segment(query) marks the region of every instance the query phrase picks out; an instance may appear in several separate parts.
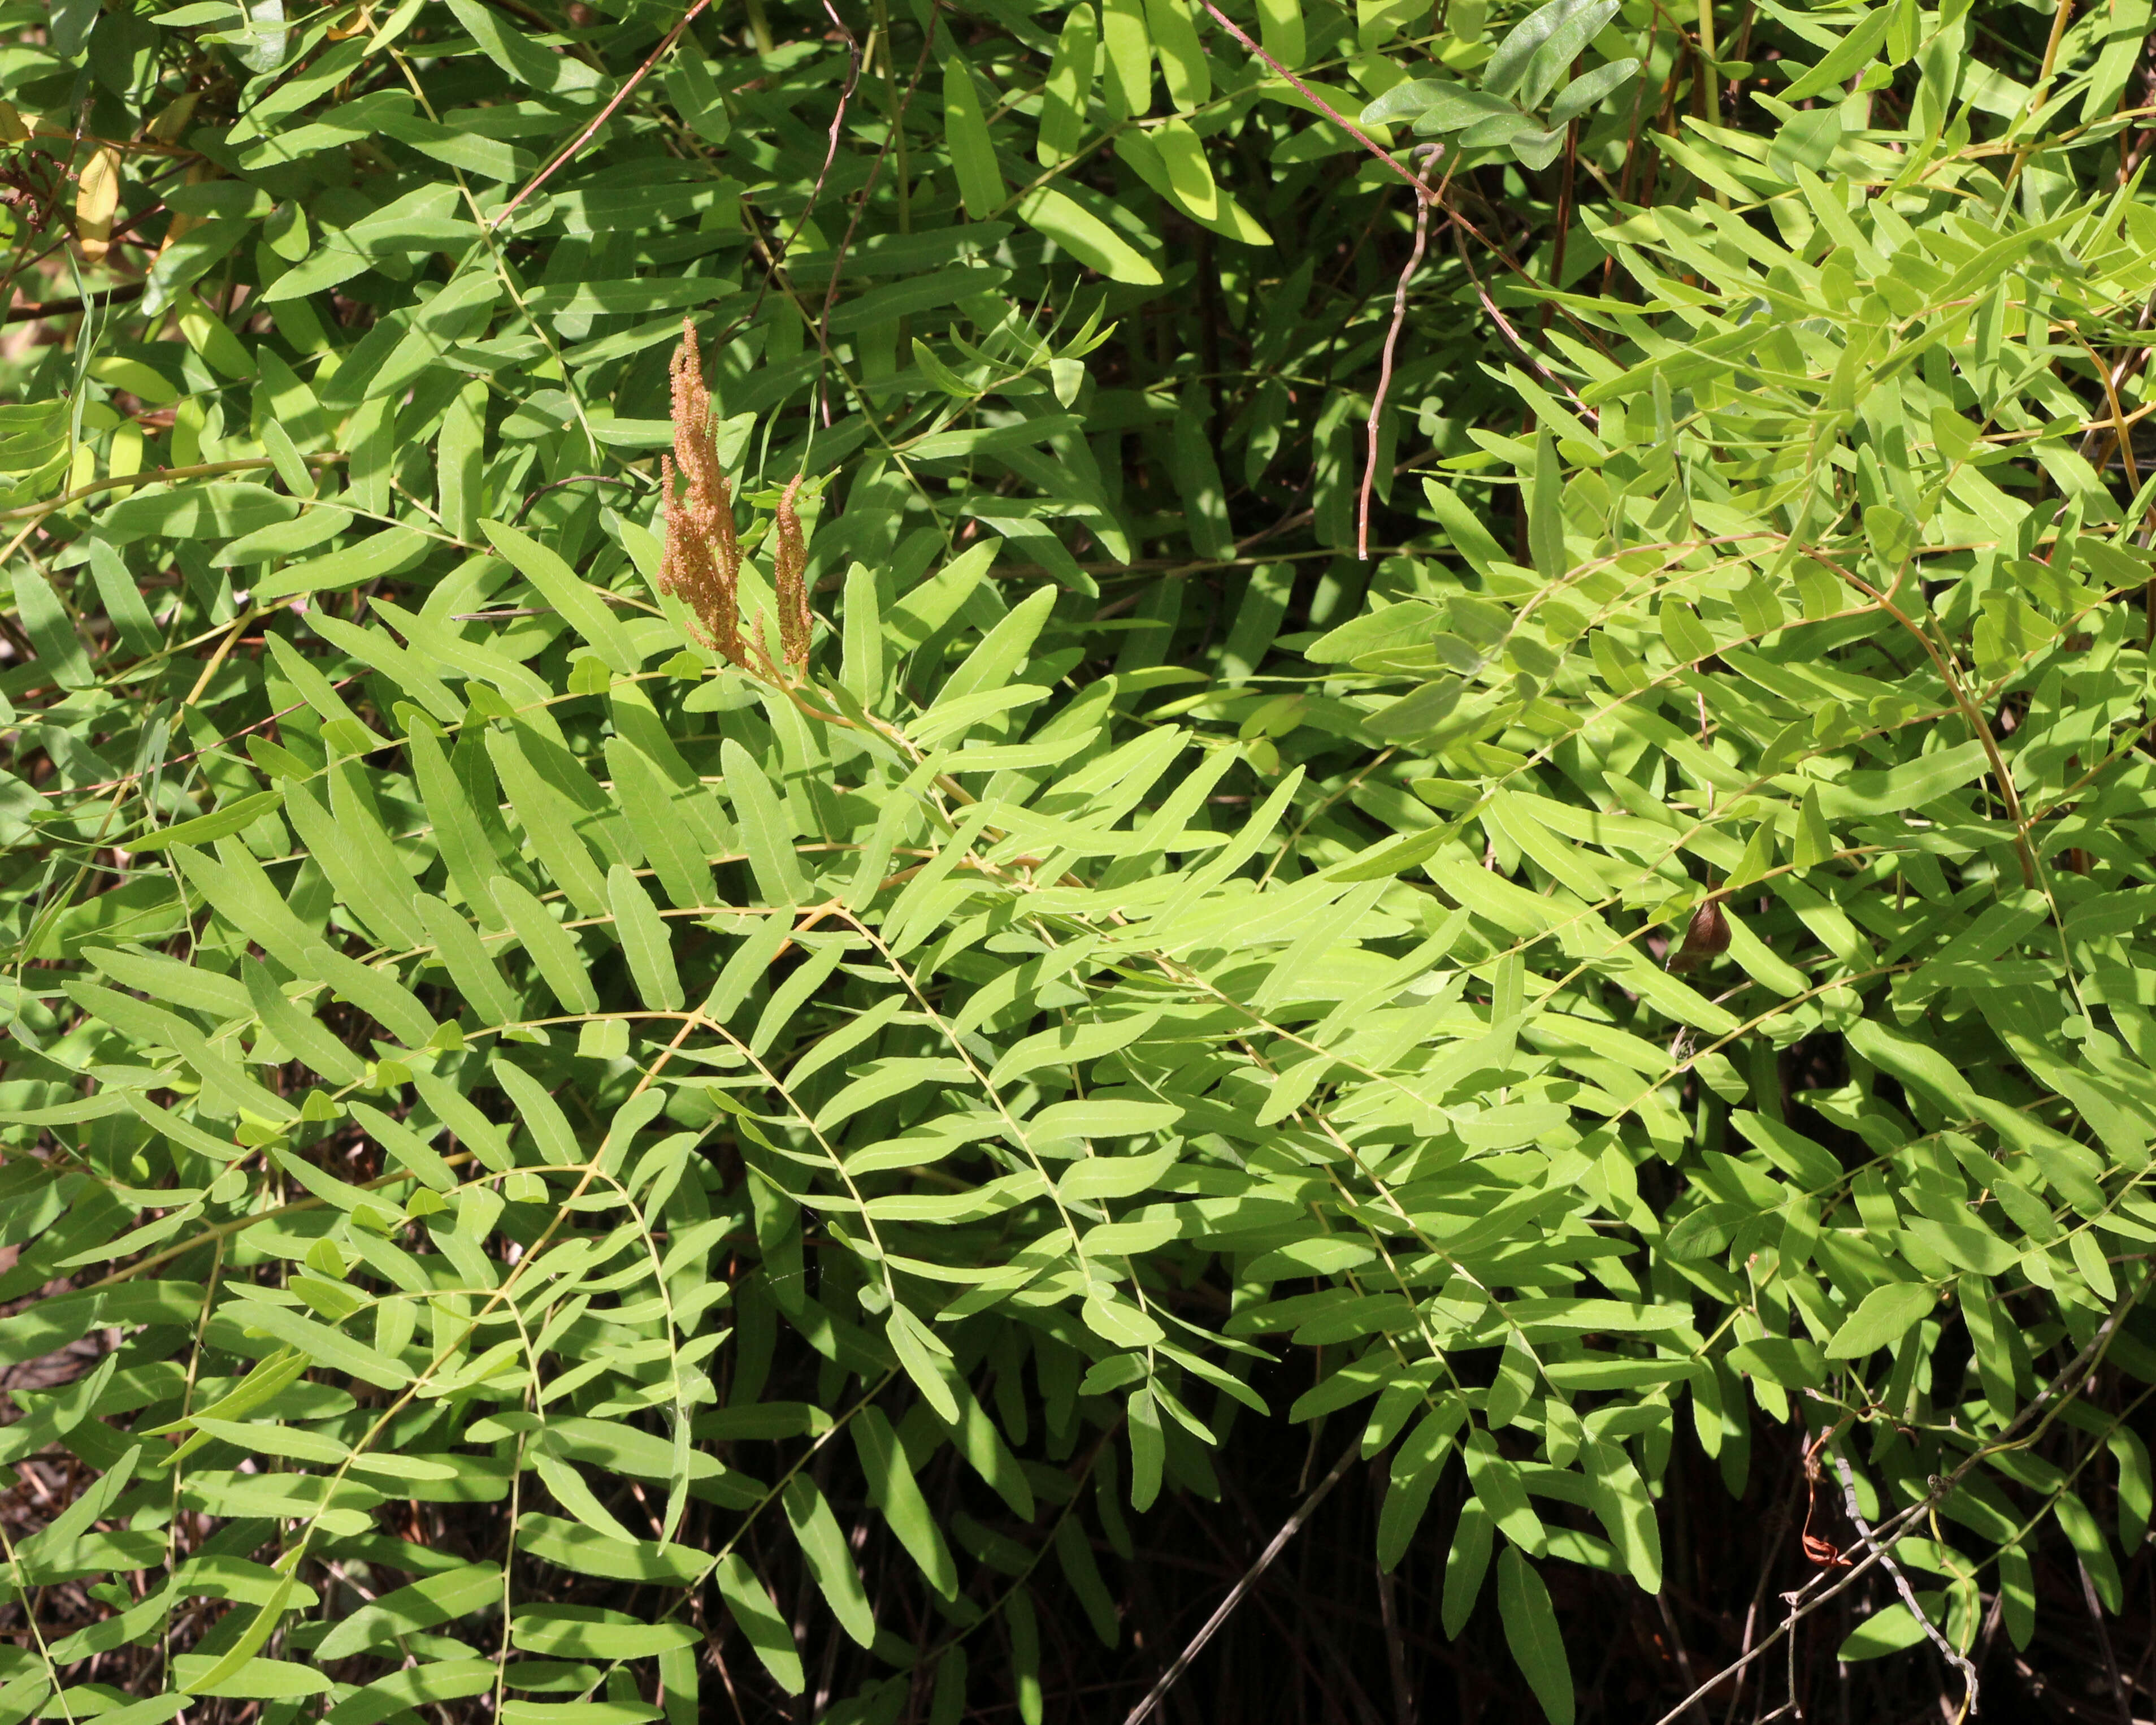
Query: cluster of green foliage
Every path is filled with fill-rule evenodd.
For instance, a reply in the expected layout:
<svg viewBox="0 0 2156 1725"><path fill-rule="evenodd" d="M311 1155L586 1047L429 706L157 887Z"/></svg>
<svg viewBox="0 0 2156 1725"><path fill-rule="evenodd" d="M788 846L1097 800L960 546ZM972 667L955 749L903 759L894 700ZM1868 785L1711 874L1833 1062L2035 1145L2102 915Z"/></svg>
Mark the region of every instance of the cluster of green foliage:
<svg viewBox="0 0 2156 1725"><path fill-rule="evenodd" d="M1574 1565L1661 1589L1658 1495L1680 1440L1743 1488L1757 1422L1804 1422L1820 1502L1793 1622L1843 1586L1876 1604L1840 1653L1947 1659L2036 1629L2039 1564L2071 1563L2110 1611L2148 1528L2156 1012L2150 501L2138 463L2156 220L2138 195L2148 0L1664 7L1651 0L1145 0L723 1L404 0L288 11L282 0L10 0L0 66L10 285L33 311L1 421L5 724L0 1362L74 1356L17 1393L0 1459L68 1490L6 1534L0 1719L608 1722L741 1715L947 1722L992 1706L1037 1725L1075 1635L1116 1646L1134 1514L1216 1486L1218 1459L1283 1424L1387 1471L1374 1563L1421 1568L1450 1635L1486 1600L1542 1709L1569 1722L1594 1627L1562 1620L1546 1578ZM708 430L734 483L747 627L770 613L782 492L794 480L815 622L804 669L739 670L661 578L664 451ZM687 318L715 423L677 427L669 372ZM1127 1705L1177 1650L1122 1646Z"/></svg>

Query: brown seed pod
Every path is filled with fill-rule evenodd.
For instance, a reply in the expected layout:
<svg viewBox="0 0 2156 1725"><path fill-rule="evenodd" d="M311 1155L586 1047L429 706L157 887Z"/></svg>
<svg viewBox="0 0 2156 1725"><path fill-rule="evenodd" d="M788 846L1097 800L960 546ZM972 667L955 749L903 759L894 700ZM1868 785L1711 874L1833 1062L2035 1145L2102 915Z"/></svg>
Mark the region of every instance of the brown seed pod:
<svg viewBox="0 0 2156 1725"><path fill-rule="evenodd" d="M1709 899L1694 911L1681 945L1668 960L1667 969L1675 973L1686 973L1715 961L1727 951L1731 939L1730 929L1717 896Z"/></svg>

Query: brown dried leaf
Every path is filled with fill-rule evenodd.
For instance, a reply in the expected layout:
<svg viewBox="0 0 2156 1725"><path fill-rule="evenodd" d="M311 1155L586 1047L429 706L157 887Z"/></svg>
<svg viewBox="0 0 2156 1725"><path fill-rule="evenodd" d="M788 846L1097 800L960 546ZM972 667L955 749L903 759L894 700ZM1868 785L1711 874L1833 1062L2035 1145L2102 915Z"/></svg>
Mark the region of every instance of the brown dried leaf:
<svg viewBox="0 0 2156 1725"><path fill-rule="evenodd" d="M1668 960L1668 970L1676 973L1686 973L1715 960L1727 952L1731 942L1731 932L1717 897L1710 899L1694 911L1681 947Z"/></svg>

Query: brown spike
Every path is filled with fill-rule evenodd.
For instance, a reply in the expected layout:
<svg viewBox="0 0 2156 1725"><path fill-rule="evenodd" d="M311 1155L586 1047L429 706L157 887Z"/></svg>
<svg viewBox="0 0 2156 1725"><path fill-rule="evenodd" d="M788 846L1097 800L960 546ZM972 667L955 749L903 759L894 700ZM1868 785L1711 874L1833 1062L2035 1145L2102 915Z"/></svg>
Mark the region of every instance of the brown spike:
<svg viewBox="0 0 2156 1725"><path fill-rule="evenodd" d="M794 500L803 480L797 476L786 487L776 511L777 546L774 558L775 586L783 649L788 665L798 677L806 672L813 624L805 583L806 554L803 531Z"/></svg>
<svg viewBox="0 0 2156 1725"><path fill-rule="evenodd" d="M680 598L694 615L702 644L743 669L752 668L740 637L738 592L740 556L733 516L731 486L720 465L712 426L710 395L702 378L693 324L685 316L682 338L670 365L674 449L671 458L662 456L662 494L665 507L665 539L659 584L662 591Z"/></svg>

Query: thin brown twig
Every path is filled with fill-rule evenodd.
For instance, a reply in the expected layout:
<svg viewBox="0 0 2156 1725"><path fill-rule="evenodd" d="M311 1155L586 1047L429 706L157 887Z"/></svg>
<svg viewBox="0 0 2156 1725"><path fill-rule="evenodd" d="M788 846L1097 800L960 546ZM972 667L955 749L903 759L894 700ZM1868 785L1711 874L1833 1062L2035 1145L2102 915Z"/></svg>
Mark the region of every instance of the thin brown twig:
<svg viewBox="0 0 2156 1725"><path fill-rule="evenodd" d="M142 295L146 285L135 283L95 291L89 295L87 306L82 299L26 305L0 312L0 323L30 322L79 314L134 300Z"/></svg>
<svg viewBox="0 0 2156 1725"><path fill-rule="evenodd" d="M1279 1530L1183 1651L1124 1721L1124 1725L1142 1725L1318 1506L1337 1484L1361 1451L1360 1436L1348 1445L1327 1476L1322 1478Z"/></svg>
<svg viewBox="0 0 2156 1725"><path fill-rule="evenodd" d="M1545 383L1561 389L1584 413L1599 418L1594 409L1588 408L1569 384L1553 372L1499 308L1474 265L1466 246L1466 236L1471 234L1487 247L1491 242L1448 201L1446 209L1457 252L1483 311L1512 347L1517 357Z"/></svg>
<svg viewBox="0 0 2156 1725"><path fill-rule="evenodd" d="M2108 1684L2121 1725L2134 1725L2134 1717L2129 1692L2114 1652L2092 1577L2085 1562L2077 1556L2076 1560L2082 1590Z"/></svg>
<svg viewBox="0 0 2156 1725"><path fill-rule="evenodd" d="M1671 1604L1667 1589L1654 1596L1664 1628L1669 1638L1670 1651L1677 1666L1682 1680L1687 1686L1695 1686L1697 1681L1691 1658ZM1696 1692L1691 1704L1691 1711L1702 1725L1713 1725L1703 1702Z"/></svg>
<svg viewBox="0 0 2156 1725"><path fill-rule="evenodd" d="M634 487L637 481L626 476L590 474L580 474L565 477L544 485L526 495L511 521L511 525L518 525L534 502L548 493L575 484L593 483Z"/></svg>
<svg viewBox="0 0 2156 1725"><path fill-rule="evenodd" d="M1654 1723L1672 1725L1697 1701L1762 1657L1787 1637L1793 1641L1797 1624L1851 1588L1879 1562L1886 1551L1910 1533L1989 1455L2031 1445L2057 1417L2059 1410L2084 1386L2102 1363L2112 1338L2128 1315L2140 1304L2148 1291L2145 1283L2124 1289L2097 1332L2059 1373L1994 1436L1943 1476L1933 1476L1926 1495L1879 1525L1871 1549L1845 1569L1830 1571L1781 1596L1789 1609L1780 1625L1753 1650L1713 1676ZM2021 1435L2034 1420L2035 1430Z"/></svg>
<svg viewBox="0 0 2156 1725"><path fill-rule="evenodd" d="M1866 1547L1876 1552L1902 1603L1947 1662L1961 1674L1965 1690L1958 1718L1965 1719L1975 1713L1979 1681L1974 1667L1931 1621L1919 1603L1902 1569L1892 1553L1892 1541L1882 1546L1861 1511L1857 1497L1854 1476L1846 1459L1837 1451L1833 1459L1843 1490L1845 1511Z"/></svg>
<svg viewBox="0 0 2156 1725"><path fill-rule="evenodd" d="M309 705L303 700L274 712L206 747L164 761L157 770L164 771L188 762L226 747L239 739ZM119 778L93 784L39 792L47 797L90 793L125 787L150 775L150 769L129 773ZM361 680L362 674L356 674L333 681L330 686L339 691Z"/></svg>
<svg viewBox="0 0 2156 1725"><path fill-rule="evenodd" d="M694 3L598 115L511 200L489 226L497 232L526 198L535 193L561 167L578 154L672 48L690 23L708 7L711 0L694 0Z"/></svg>
<svg viewBox="0 0 2156 1725"><path fill-rule="evenodd" d="M1774 1537L1761 1567L1753 1597L1746 1615L1739 1651L1740 1657L1750 1652L1758 1625L1761 1607L1794 1517L1786 1501L1775 1519ZM1744 1673L1740 1671L1737 1682L1732 1689L1722 1725L1735 1725L1736 1714L1744 1690ZM1807 1478L1804 1481L1808 1507L1812 1491Z"/></svg>
<svg viewBox="0 0 2156 1725"><path fill-rule="evenodd" d="M745 194L741 204L754 249L764 262L763 277L749 306L713 337L714 347L723 344L735 331L755 321L772 287L786 274L785 262L793 244L813 216L833 165L849 102L857 85L863 62L858 44L848 32L850 68L830 128L826 157L792 233L780 235L775 241L765 239L752 198ZM821 316L812 324L825 366L832 361L827 331ZM809 321L807 307L793 288L789 277L780 290L793 301L805 324ZM823 372L819 370L817 388L821 388Z"/></svg>
<svg viewBox="0 0 2156 1725"><path fill-rule="evenodd" d="M2039 74L2032 86L2024 116L2030 120L2042 113L2050 100L2050 87L2057 64L2060 51L2073 10L2073 0L2057 0ZM2030 133L2017 148L2005 180L2002 199L2011 192L2036 144L2032 126Z"/></svg>
<svg viewBox="0 0 2156 1725"><path fill-rule="evenodd" d="M827 323L831 299L849 246L873 188L876 173L898 128L891 127L850 220L817 325L817 340L821 359L811 401L812 435L818 408L825 429L834 424L829 396L825 388L824 372L831 362ZM811 208L834 164L847 110L865 63L861 45L829 0L823 0L824 10L847 45L850 68L831 124L825 161L818 177ZM923 45L923 64L934 33L932 28ZM794 234L796 238L808 218L806 211Z"/></svg>
<svg viewBox="0 0 2156 1725"><path fill-rule="evenodd" d="M1413 1692L1407 1671L1395 1594L1395 1579L1391 1571L1379 1568L1377 1581L1381 1623L1383 1633L1397 1725L1415 1725L1416 1712Z"/></svg>
<svg viewBox="0 0 2156 1725"><path fill-rule="evenodd" d="M1426 188L1429 174L1441 156L1441 146L1430 146L1423 169L1416 176L1418 195L1413 249L1396 284L1394 312L1383 350L1380 372L1367 427L1366 462L1359 496L1358 542L1358 560L1368 562L1370 506L1378 461L1381 424L1392 378L1397 341L1406 317L1409 288L1424 254L1432 199Z"/></svg>
<svg viewBox="0 0 2156 1725"><path fill-rule="evenodd" d="M2117 363L2107 372L2099 366L2099 376L2107 381L2109 392L2114 396L2133 371L2148 362L2153 350L2145 347L2135 350L2130 344L2123 349ZM2088 424L2077 452L2082 459L2095 463L2097 451L2107 431L2116 433L2123 418L2114 411L2108 418ZM2152 295L2143 304L2133 328L2137 332L2146 331L2156 319L2156 295ZM2124 420L2130 424L2133 416L2128 415Z"/></svg>
<svg viewBox="0 0 2156 1725"><path fill-rule="evenodd" d="M910 105L926 72L934 39L932 9L932 28L926 38L914 71L883 144L871 165L870 175L860 195L834 258L832 271L819 316L819 346L828 350L828 321L842 278L845 259L879 179L882 166L901 134ZM888 64L888 44L885 56Z"/></svg>
<svg viewBox="0 0 2156 1725"><path fill-rule="evenodd" d="M1434 195L1420 177L1406 167L1364 130L1344 115L1260 45L1213 0L1203 0L1207 12L1254 57L1291 85L1323 114L1356 139L1363 146L1414 188L1419 199L1426 202Z"/></svg>
<svg viewBox="0 0 2156 1725"><path fill-rule="evenodd" d="M234 459L178 468L157 468L141 470L131 474L108 475L41 501L0 511L0 522L46 516L104 491L236 472L273 468L275 463L267 457ZM345 461L348 457L341 453L303 454L300 459L310 465L328 465Z"/></svg>
<svg viewBox="0 0 2156 1725"><path fill-rule="evenodd" d="M855 90L863 64L860 44L849 29L839 23L849 54L849 72L841 90L829 131L826 155L804 207L792 231L781 244L772 265L778 267L812 218L834 162L850 100Z"/></svg>

